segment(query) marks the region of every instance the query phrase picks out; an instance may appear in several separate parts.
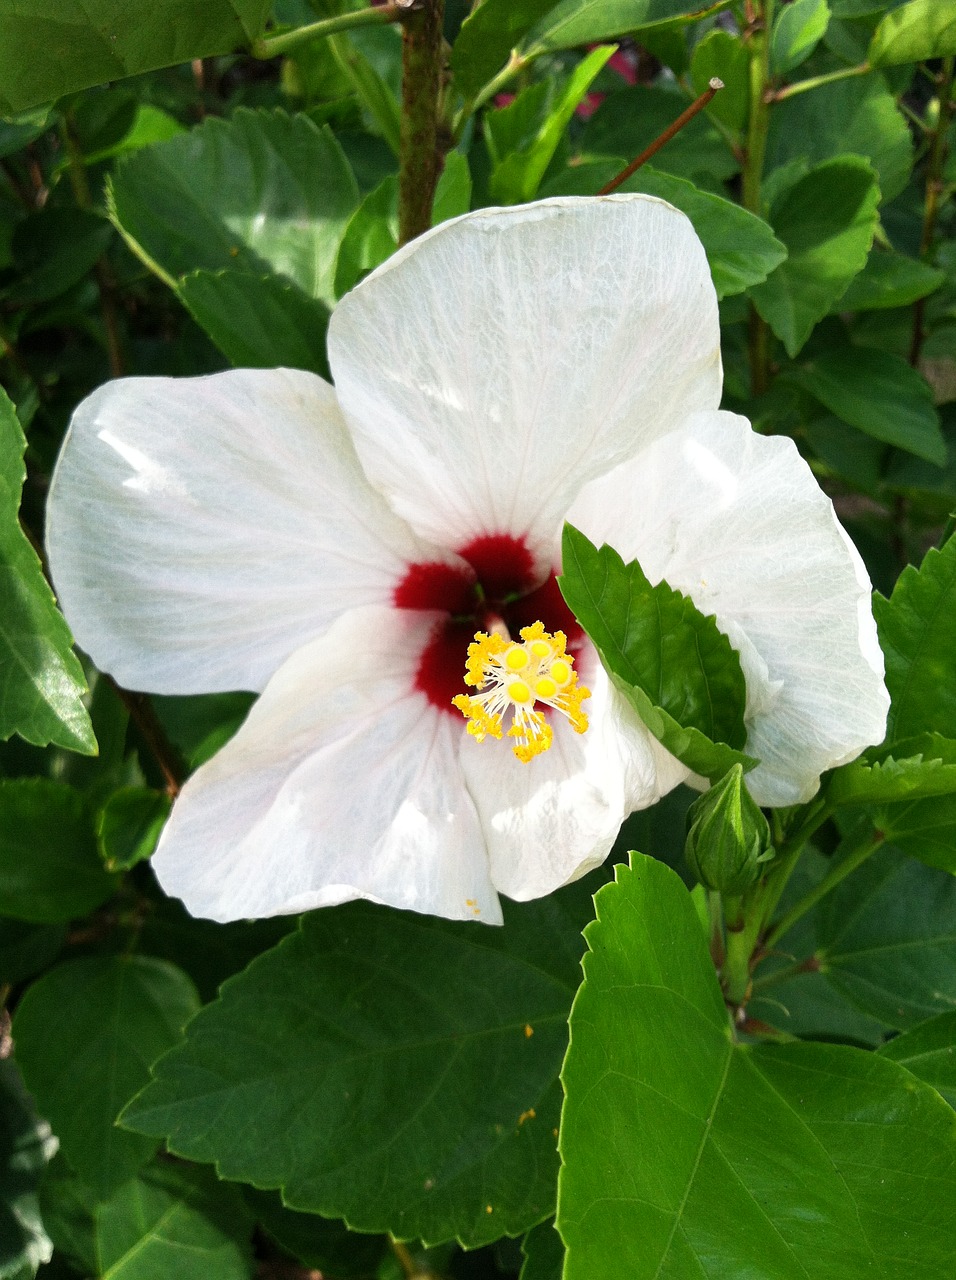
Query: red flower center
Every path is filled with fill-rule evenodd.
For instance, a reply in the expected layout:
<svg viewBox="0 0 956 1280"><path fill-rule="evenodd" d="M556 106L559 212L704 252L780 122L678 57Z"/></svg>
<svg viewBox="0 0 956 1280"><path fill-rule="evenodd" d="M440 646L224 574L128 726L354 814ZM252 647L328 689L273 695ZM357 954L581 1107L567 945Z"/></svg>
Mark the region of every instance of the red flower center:
<svg viewBox="0 0 956 1280"><path fill-rule="evenodd" d="M464 677L468 646L477 632L502 621L512 636L517 636L521 628L540 620L548 632L564 631L570 652L579 646L583 632L562 598L553 570L542 583L534 572L534 560L525 540L504 534L479 536L457 550L470 569L457 569L437 561L412 564L392 595L397 608L443 611L447 617L438 623L421 657L415 683L433 705L458 716L450 700L465 690Z"/></svg>

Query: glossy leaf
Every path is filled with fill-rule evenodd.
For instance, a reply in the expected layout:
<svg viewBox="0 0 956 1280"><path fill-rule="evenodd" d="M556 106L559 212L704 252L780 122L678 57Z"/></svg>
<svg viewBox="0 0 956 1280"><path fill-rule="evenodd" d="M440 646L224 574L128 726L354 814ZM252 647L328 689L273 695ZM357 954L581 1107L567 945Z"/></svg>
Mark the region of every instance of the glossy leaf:
<svg viewBox="0 0 956 1280"><path fill-rule="evenodd" d="M605 40L649 28L700 12L699 0L560 0L526 35L518 46L519 53L526 57L537 57L543 54ZM728 1L718 7L728 7Z"/></svg>
<svg viewBox="0 0 956 1280"><path fill-rule="evenodd" d="M152 1139L121 1130L113 1124L120 1110L147 1080L150 1065L179 1039L184 1025L199 1006L195 990L186 975L168 963L143 956L74 959L50 971L31 986L16 1009L13 1032L23 1075L41 1110L49 1118L67 1161L102 1197L111 1193L151 1157L158 1144Z"/></svg>
<svg viewBox="0 0 956 1280"><path fill-rule="evenodd" d="M678 208L690 218L706 252L717 294L721 298L739 293L765 279L786 258L786 250L766 222L731 201L701 190L682 178L643 165L619 190L641 192L661 198Z"/></svg>
<svg viewBox="0 0 956 1280"><path fill-rule="evenodd" d="M552 1210L556 1167L554 1136L560 1102L557 1072L566 1042L568 1009L578 980L578 931L591 913L587 881L547 898L506 907L503 929L452 923L359 903L304 916L299 930L223 986L220 998L192 1021L185 1044L158 1063L154 1080L124 1112L123 1124L168 1140L169 1150L194 1160L215 1161L221 1175L281 1190L290 1208L346 1219L354 1229L436 1241L458 1237L470 1247L527 1229Z"/></svg>
<svg viewBox="0 0 956 1280"><path fill-rule="evenodd" d="M87 687L80 665L71 648L71 635L43 575L38 557L19 526L18 513L25 472L23 461L25 439L12 404L0 388L0 598L4 602L0 614L0 740L17 733L36 745L52 744L88 754L96 753L96 744L89 718L81 698Z"/></svg>
<svg viewBox="0 0 956 1280"><path fill-rule="evenodd" d="M956 539L951 539L940 549L929 549L920 567L908 566L899 577L889 601L877 594L873 608L886 661L886 679L891 698L886 741L891 742L929 731L956 739L956 684L952 679L952 663L956 645Z"/></svg>
<svg viewBox="0 0 956 1280"><path fill-rule="evenodd" d="M809 392L841 420L882 442L893 445L939 465L945 463L946 449L931 389L925 379L902 358L874 348L833 345L816 353L798 369L788 371L787 378Z"/></svg>
<svg viewBox="0 0 956 1280"><path fill-rule="evenodd" d="M233 269L260 276L269 271L289 279L307 295L333 305L335 260L345 226L358 201L357 183L338 142L327 128L319 128L303 115L239 109L227 120L211 117L192 131L123 158L114 170L111 189L111 211L122 233L171 277L178 278L193 271Z"/></svg>
<svg viewBox="0 0 956 1280"><path fill-rule="evenodd" d="M243 271L195 271L179 280L178 293L193 317L234 366L262 368L287 367L309 370L329 379L325 349L325 338L330 312L324 303L309 296L290 282L275 276L254 275Z"/></svg>
<svg viewBox="0 0 956 1280"><path fill-rule="evenodd" d="M956 877L906 858L890 847L879 851L823 901L818 919L818 956L829 983L863 1012L901 1031L939 1013L952 1009L956 998Z"/></svg>
<svg viewBox="0 0 956 1280"><path fill-rule="evenodd" d="M122 787L113 792L98 816L97 830L99 849L105 864L110 871L126 870L151 856L170 811L170 798L163 793L144 787Z"/></svg>
<svg viewBox="0 0 956 1280"><path fill-rule="evenodd" d="M81 89L162 67L231 52L245 46L261 33L272 6L271 0L207 0L186 6L177 0L65 0L52 6L44 0L0 0L0 114L19 112Z"/></svg>
<svg viewBox="0 0 956 1280"><path fill-rule="evenodd" d="M0 1277L4 1280L26 1280L34 1275L41 1264L50 1261L53 1247L42 1222L37 1197L37 1186L44 1168L56 1149L56 1139L52 1137L49 1125L37 1117L32 1101L25 1091L14 1060L0 1057Z"/></svg>
<svg viewBox="0 0 956 1280"><path fill-rule="evenodd" d="M663 583L652 586L635 560L625 565L618 553L606 545L598 549L579 531L565 524L562 553L563 573L559 581L563 597L596 647L616 687L630 701L649 729L668 749L695 772L716 780L737 763L752 764L739 750L746 738L743 716L745 689L739 658L712 618L700 614L691 600Z"/></svg>
<svg viewBox="0 0 956 1280"><path fill-rule="evenodd" d="M825 33L830 20L830 10L826 0L795 0L781 10L774 24L771 41L770 58L772 72L777 75L786 75L800 65L810 56Z"/></svg>
<svg viewBox="0 0 956 1280"><path fill-rule="evenodd" d="M908 306L919 299L933 293L945 280L945 273L927 264L899 253L875 250L870 255L863 270L851 283L846 292L835 305L835 311L856 311L877 310Z"/></svg>
<svg viewBox="0 0 956 1280"><path fill-rule="evenodd" d="M115 890L116 880L106 872L98 855L93 817L84 795L65 784L38 778L0 780L0 913L33 923L53 923L83 916L104 902Z"/></svg>
<svg viewBox="0 0 956 1280"><path fill-rule="evenodd" d="M622 867L596 900L598 919L586 932L585 980L572 1009L570 1046L562 1075L567 1098L562 1116L558 1224L568 1250L563 1280L652 1280L663 1275L725 1280L744 1275L771 1275L777 1280L869 1280L877 1257L886 1280L936 1280L947 1268L956 1216L956 1118L937 1095L895 1064L846 1046L808 1043L736 1045L703 932L687 891L673 872L651 859L632 854L632 868Z"/></svg>
<svg viewBox="0 0 956 1280"><path fill-rule="evenodd" d="M157 1165L147 1168L120 1187L110 1200L98 1206L95 1212L95 1244L101 1280L155 1280L158 1276L178 1280L246 1280L255 1274L248 1240L251 1225L236 1189L218 1183L209 1170Z"/></svg>
<svg viewBox="0 0 956 1280"><path fill-rule="evenodd" d="M881 17L871 41L868 56L869 65L880 66L925 61L931 59L948 57L956 54L956 7L948 0L911 0Z"/></svg>
<svg viewBox="0 0 956 1280"><path fill-rule="evenodd" d="M938 1015L887 1042L879 1051L882 1056L898 1063L938 1091L956 1109L956 1010Z"/></svg>
<svg viewBox="0 0 956 1280"><path fill-rule="evenodd" d="M780 193L772 203L769 222L789 253L787 259L762 283L749 290L757 310L783 342L790 356L797 355L818 321L825 316L866 262L876 227L879 190L875 175L867 162L857 157L845 156L816 166Z"/></svg>

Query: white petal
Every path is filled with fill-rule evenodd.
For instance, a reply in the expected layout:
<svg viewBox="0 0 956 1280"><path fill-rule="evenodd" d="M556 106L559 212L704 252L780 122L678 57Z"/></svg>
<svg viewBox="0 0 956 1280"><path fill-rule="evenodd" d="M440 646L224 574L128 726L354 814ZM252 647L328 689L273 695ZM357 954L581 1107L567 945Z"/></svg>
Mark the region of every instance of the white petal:
<svg viewBox="0 0 956 1280"><path fill-rule="evenodd" d="M579 487L677 425L691 410L717 408L721 376L716 299L703 249L686 217L663 202L642 195L594 199L560 198L509 209L486 209L443 224L401 250L341 301L330 322L329 347L334 380L366 471L410 524L427 538L457 549L481 534L525 536L531 548L547 557L555 530Z"/></svg>
<svg viewBox="0 0 956 1280"><path fill-rule="evenodd" d="M292 650L322 631L346 608L386 601L410 559L434 558L366 482L330 386L312 374L289 370L238 370L196 379L136 378L107 383L78 407L54 476L48 507L47 544L54 584L77 640L99 666L128 687L170 694L261 687Z"/></svg>
<svg viewBox="0 0 956 1280"><path fill-rule="evenodd" d="M862 749L883 739L888 701L870 599L870 583L859 556L791 440L756 435L745 419L726 412L693 416L682 431L659 442L585 491L567 517L593 540L611 544L627 560L636 557L652 582L662 580L689 595L702 612L713 615L740 653L748 688L748 750L763 761L747 778L752 794L762 805L787 805L808 800L817 789L821 772L855 757Z"/></svg>
<svg viewBox="0 0 956 1280"><path fill-rule="evenodd" d="M578 665L593 696L583 704L590 722L585 734L576 735L562 718L554 716L554 746L525 764L516 759L506 739L462 742L461 766L484 826L495 888L513 899L525 900L543 896L604 862L628 813L650 806L687 776L689 772L664 751L612 686L589 646Z"/></svg>
<svg viewBox="0 0 956 1280"><path fill-rule="evenodd" d="M188 781L177 801L152 863L163 889L182 900L193 915L225 920L291 913L359 898L448 917L500 923L500 906L490 881L482 831L457 762L462 723L412 689L417 663L437 617L433 614L371 608L346 613L327 634L295 653L273 677L236 736Z"/></svg>

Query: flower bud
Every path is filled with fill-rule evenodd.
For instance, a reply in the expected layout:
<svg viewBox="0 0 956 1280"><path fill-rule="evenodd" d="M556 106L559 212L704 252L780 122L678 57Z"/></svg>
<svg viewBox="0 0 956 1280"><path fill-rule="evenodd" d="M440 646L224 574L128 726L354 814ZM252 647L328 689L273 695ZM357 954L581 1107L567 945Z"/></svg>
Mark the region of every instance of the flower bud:
<svg viewBox="0 0 956 1280"><path fill-rule="evenodd" d="M685 848L685 857L690 870L706 888L734 896L741 894L760 877L760 865L772 856L771 833L766 819L744 785L742 765L736 763L728 773L691 805L687 815L688 832Z"/></svg>

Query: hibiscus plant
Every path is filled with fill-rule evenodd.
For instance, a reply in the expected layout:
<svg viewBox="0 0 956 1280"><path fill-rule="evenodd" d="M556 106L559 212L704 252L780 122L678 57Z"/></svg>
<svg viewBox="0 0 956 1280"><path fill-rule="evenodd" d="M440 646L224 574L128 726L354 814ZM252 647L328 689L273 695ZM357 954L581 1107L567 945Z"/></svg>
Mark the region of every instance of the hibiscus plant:
<svg viewBox="0 0 956 1280"><path fill-rule="evenodd" d="M0 1280L323 1280L946 1280L956 1273L956 253L956 0L388 0L0 1L0 1270Z"/></svg>

